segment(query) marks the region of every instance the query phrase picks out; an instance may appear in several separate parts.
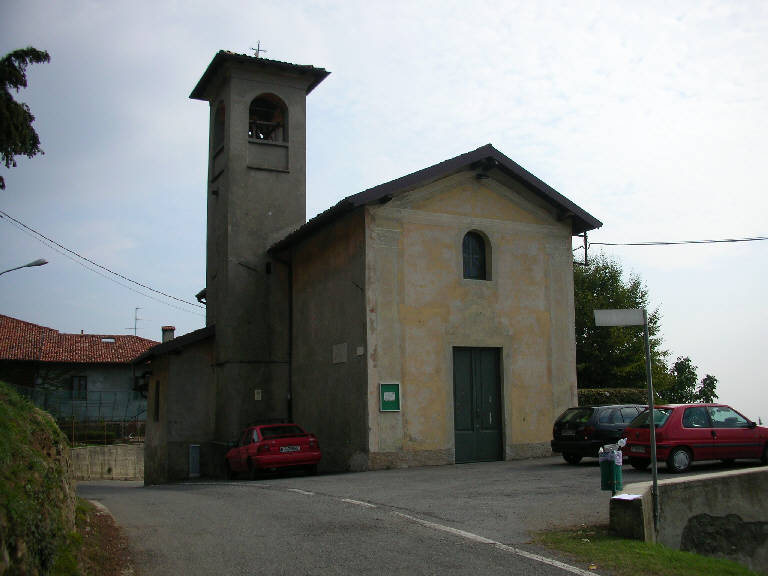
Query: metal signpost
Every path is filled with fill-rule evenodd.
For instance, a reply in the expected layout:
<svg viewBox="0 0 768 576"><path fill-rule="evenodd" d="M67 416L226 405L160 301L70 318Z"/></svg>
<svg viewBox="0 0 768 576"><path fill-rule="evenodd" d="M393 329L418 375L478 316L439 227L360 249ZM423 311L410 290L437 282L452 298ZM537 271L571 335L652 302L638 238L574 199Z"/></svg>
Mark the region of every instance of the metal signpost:
<svg viewBox="0 0 768 576"><path fill-rule="evenodd" d="M643 326L646 363L648 405L650 413L649 420L652 478L652 490L654 531L657 531L659 512L658 485L658 472L656 454L655 420L651 361L649 337L647 311L643 309L622 309L594 310L594 314L596 326Z"/></svg>

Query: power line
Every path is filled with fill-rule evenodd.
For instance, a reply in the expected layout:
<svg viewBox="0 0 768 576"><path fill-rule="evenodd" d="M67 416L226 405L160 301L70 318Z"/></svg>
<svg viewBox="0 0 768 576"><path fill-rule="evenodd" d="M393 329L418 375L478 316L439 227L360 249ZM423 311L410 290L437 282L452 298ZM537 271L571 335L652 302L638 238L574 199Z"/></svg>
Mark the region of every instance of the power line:
<svg viewBox="0 0 768 576"><path fill-rule="evenodd" d="M722 239L691 240L677 241L657 241L639 242L623 243L601 242L590 242L589 245L616 246L667 246L672 245L695 244L731 243L742 242L761 241L768 240L767 236L759 236L757 237Z"/></svg>
<svg viewBox="0 0 768 576"><path fill-rule="evenodd" d="M204 315L162 300L150 294L148 294L114 278L98 270L87 265L73 256L29 232L14 222L9 222L20 231L28 235L50 249L67 258L86 269L128 290L164 305L184 312L204 317Z"/></svg>
<svg viewBox="0 0 768 576"><path fill-rule="evenodd" d="M114 276L165 297L198 308L204 308L204 306L171 295L134 280L103 266L88 258L66 247L9 215L6 211L0 210L0 217L5 217L18 229L28 234L48 247L72 260L76 262L85 268L126 288L161 303L183 311L189 311L158 299L137 290L102 273L95 269L83 264L83 261ZM70 254L77 258L73 258Z"/></svg>

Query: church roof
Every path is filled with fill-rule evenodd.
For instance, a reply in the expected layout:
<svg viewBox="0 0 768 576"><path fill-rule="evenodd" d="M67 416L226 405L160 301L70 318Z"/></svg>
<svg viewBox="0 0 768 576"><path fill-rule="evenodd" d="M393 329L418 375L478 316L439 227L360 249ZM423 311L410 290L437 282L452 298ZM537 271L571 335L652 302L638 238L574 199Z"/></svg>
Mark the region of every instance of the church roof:
<svg viewBox="0 0 768 576"><path fill-rule="evenodd" d="M208 100L208 88L221 68L228 63L244 63L251 67L258 67L271 71L279 71L299 75L307 75L312 78L306 89L306 94L308 94L331 73L324 69L308 65L300 65L221 50L215 55L190 95L190 99Z"/></svg>
<svg viewBox="0 0 768 576"><path fill-rule="evenodd" d="M344 214L362 206L387 202L394 196L429 184L443 178L467 169L472 169L482 173L497 169L511 177L555 207L563 218L572 217L572 233L576 235L602 226L601 222L489 144L394 180L382 184L345 198L332 207L314 217L302 226L272 246L269 250L277 250L290 246Z"/></svg>
<svg viewBox="0 0 768 576"><path fill-rule="evenodd" d="M130 363L138 356L158 343L154 341L136 336L128 335L63 334L56 330L20 320L0 314L0 360L30 361L68 363L86 363L101 364Z"/></svg>

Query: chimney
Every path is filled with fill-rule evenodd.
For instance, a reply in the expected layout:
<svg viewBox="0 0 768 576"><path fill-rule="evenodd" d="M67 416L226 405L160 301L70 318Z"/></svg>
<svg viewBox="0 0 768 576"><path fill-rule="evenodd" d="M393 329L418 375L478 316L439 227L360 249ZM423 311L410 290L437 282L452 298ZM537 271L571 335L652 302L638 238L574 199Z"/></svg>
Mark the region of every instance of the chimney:
<svg viewBox="0 0 768 576"><path fill-rule="evenodd" d="M175 326L162 326L161 331L162 329L162 343L164 343L174 339Z"/></svg>

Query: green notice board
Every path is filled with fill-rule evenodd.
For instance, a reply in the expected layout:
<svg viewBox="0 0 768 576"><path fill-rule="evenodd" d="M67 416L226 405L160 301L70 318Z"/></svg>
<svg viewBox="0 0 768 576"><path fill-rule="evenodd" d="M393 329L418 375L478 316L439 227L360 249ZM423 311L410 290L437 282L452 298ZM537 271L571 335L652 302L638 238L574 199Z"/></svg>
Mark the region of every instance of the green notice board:
<svg viewBox="0 0 768 576"><path fill-rule="evenodd" d="M400 411L400 383L380 383L380 411L384 412L387 411Z"/></svg>

